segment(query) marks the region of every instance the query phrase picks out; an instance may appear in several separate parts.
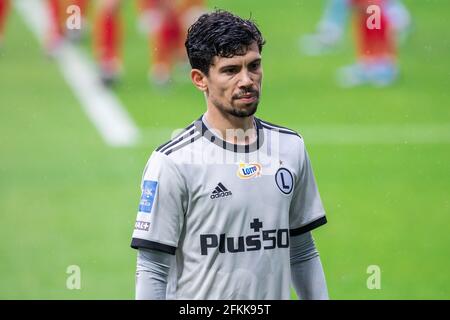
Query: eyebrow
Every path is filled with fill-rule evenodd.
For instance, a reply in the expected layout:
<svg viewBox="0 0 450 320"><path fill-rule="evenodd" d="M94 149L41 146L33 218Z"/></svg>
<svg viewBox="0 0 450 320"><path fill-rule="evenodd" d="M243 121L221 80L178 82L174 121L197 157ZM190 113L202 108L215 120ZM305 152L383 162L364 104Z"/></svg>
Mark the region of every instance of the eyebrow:
<svg viewBox="0 0 450 320"><path fill-rule="evenodd" d="M241 67L241 64L227 64L229 65L225 65L219 68L219 71L224 71L225 69L232 68ZM248 64L250 64L257 63L262 61L262 58L257 58L253 60Z"/></svg>

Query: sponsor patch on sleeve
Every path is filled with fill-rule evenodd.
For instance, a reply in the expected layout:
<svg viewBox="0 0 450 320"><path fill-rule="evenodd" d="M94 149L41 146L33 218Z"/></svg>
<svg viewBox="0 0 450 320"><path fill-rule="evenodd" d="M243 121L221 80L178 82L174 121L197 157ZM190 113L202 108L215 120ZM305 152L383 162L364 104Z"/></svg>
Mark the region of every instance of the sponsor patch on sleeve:
<svg viewBox="0 0 450 320"><path fill-rule="evenodd" d="M150 223L151 222L140 221L136 221L135 226L135 230L148 231L149 231Z"/></svg>
<svg viewBox="0 0 450 320"><path fill-rule="evenodd" d="M151 213L152 208L155 196L158 183L157 181L145 180L143 184L143 189L141 199L139 205L139 212L147 213Z"/></svg>

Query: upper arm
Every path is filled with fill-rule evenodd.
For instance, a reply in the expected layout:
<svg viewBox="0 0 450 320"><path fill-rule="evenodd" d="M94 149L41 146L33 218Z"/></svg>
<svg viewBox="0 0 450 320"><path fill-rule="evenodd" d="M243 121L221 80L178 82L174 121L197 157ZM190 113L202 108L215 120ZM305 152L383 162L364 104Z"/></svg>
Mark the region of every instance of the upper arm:
<svg viewBox="0 0 450 320"><path fill-rule="evenodd" d="M141 197L131 246L134 248L144 248L162 251L174 255L184 222L184 216L187 205L187 192L184 180L175 163L167 156L158 152L154 152L149 161L144 172L141 185Z"/></svg>
<svg viewBox="0 0 450 320"><path fill-rule="evenodd" d="M295 183L293 196L290 209L290 232L293 236L302 234L312 230L326 223L325 211L323 206L310 160L302 139L300 146L300 155L298 172Z"/></svg>

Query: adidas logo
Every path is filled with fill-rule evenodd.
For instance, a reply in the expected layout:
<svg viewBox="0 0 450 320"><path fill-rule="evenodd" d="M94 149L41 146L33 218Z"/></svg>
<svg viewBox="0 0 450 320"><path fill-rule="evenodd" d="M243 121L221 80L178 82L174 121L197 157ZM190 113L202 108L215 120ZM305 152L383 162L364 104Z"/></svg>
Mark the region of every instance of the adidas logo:
<svg viewBox="0 0 450 320"><path fill-rule="evenodd" d="M220 198L230 196L232 195L232 192L227 189L223 184L219 182L218 184L211 194L210 197L212 199Z"/></svg>

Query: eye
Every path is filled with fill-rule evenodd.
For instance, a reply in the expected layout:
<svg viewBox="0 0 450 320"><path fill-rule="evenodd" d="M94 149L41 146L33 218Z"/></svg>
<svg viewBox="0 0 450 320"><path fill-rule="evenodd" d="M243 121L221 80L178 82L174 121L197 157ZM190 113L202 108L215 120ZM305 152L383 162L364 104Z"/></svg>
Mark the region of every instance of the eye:
<svg viewBox="0 0 450 320"><path fill-rule="evenodd" d="M250 65L250 69L253 70L258 70L260 68L261 64L261 63L262 62L259 61L255 62Z"/></svg>
<svg viewBox="0 0 450 320"><path fill-rule="evenodd" d="M235 67L230 67L223 69L223 71L222 72L226 74L231 75L237 73L237 68Z"/></svg>

